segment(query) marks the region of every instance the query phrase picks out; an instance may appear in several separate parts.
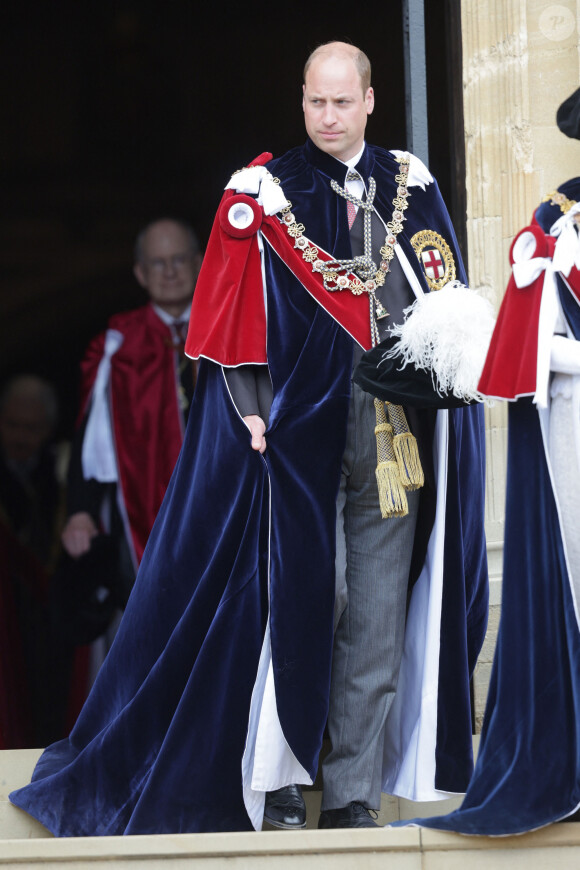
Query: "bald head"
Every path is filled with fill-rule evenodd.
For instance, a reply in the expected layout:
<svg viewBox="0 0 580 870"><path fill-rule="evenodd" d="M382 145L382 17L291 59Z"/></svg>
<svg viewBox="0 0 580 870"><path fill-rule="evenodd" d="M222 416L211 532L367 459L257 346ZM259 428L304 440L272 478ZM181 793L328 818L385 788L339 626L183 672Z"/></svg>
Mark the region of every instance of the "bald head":
<svg viewBox="0 0 580 870"><path fill-rule="evenodd" d="M338 41L332 41L318 46L310 55L305 63L303 76L305 84L309 68L315 60L320 59L333 57L345 61L353 61L360 79L362 89L364 95L371 85L371 65L368 57L362 50L351 44Z"/></svg>
<svg viewBox="0 0 580 870"><path fill-rule="evenodd" d="M198 254L200 251L200 245L196 234L192 226L186 221L170 217L164 217L152 221L142 228L138 234L135 243L135 262L143 261L148 237L151 233L155 234L159 230L173 230L177 229L186 239L185 246L190 250L192 254Z"/></svg>

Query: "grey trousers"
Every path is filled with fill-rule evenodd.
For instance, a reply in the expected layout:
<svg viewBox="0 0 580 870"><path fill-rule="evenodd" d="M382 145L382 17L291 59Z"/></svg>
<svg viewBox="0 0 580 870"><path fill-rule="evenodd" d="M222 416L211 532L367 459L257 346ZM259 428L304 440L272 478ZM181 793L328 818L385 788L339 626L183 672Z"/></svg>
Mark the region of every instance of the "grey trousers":
<svg viewBox="0 0 580 870"><path fill-rule="evenodd" d="M332 747L323 764L322 810L344 807L351 801L359 801L369 808L380 808L383 736L386 717L395 693L403 647L408 579L419 498L419 492L408 492L409 516L383 519L380 512L375 472L377 460L375 434L375 409L372 397L353 384L340 488L337 503L337 537L335 631L328 726Z"/></svg>

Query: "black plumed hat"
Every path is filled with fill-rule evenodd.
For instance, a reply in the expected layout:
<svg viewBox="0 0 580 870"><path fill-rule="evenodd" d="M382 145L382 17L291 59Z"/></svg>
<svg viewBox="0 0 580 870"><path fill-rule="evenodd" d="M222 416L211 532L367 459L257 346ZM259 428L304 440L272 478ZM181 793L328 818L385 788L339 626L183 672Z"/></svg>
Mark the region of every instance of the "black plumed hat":
<svg viewBox="0 0 580 870"><path fill-rule="evenodd" d="M572 138L580 139L580 88L579 88L561 104L557 111L556 119L559 129L566 135Z"/></svg>

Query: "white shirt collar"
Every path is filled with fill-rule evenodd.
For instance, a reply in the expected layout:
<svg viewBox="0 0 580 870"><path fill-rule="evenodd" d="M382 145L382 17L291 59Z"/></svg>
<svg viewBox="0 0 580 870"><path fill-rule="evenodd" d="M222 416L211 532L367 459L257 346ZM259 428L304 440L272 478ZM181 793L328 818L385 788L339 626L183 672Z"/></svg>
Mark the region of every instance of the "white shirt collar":
<svg viewBox="0 0 580 870"><path fill-rule="evenodd" d="M363 144L360 150L357 154L346 161L341 161L350 169L354 169L357 164L360 160L365 148L366 144L363 140Z"/></svg>
<svg viewBox="0 0 580 870"><path fill-rule="evenodd" d="M188 323L190 318L191 304L176 318L171 315L154 303L151 303L154 310L157 315L167 326L171 326L176 323Z"/></svg>

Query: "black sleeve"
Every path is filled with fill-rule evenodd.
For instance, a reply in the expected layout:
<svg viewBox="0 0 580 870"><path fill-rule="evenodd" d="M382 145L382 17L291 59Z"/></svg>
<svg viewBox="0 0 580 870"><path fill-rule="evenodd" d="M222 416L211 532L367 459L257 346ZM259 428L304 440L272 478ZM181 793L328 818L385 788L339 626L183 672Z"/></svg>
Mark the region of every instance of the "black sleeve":
<svg viewBox="0 0 580 870"><path fill-rule="evenodd" d="M272 385L267 365L245 365L240 367L223 369L227 384L237 409L242 417L255 414L261 417L268 426L272 398Z"/></svg>

